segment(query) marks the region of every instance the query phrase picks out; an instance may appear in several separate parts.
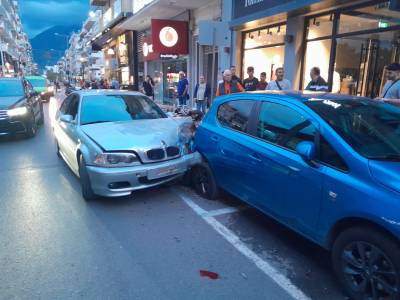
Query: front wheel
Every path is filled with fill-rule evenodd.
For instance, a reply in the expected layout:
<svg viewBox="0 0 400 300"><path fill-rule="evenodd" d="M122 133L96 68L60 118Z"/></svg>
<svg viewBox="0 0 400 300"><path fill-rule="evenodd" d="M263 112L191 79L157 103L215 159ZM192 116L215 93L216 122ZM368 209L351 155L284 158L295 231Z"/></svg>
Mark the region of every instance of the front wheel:
<svg viewBox="0 0 400 300"><path fill-rule="evenodd" d="M31 115L30 120L27 125L25 136L28 138L31 138L35 136L37 132L37 124L34 116L32 111Z"/></svg>
<svg viewBox="0 0 400 300"><path fill-rule="evenodd" d="M81 154L79 161L79 172L83 198L88 201L93 200L97 198L97 195L93 192L88 172L87 171L87 167L84 159L82 155Z"/></svg>
<svg viewBox="0 0 400 300"><path fill-rule="evenodd" d="M210 167L206 164L200 164L202 165L195 166L192 170L192 180L195 191L201 196L205 198L210 200L214 200L218 198L219 194L219 189L215 180L214 176Z"/></svg>
<svg viewBox="0 0 400 300"><path fill-rule="evenodd" d="M347 230L340 234L334 244L332 251L332 257L333 267L338 278L348 294L352 299L359 300L369 299L373 300L386 299L400 300L400 247L398 243L386 234L373 228L360 227L356 227Z"/></svg>

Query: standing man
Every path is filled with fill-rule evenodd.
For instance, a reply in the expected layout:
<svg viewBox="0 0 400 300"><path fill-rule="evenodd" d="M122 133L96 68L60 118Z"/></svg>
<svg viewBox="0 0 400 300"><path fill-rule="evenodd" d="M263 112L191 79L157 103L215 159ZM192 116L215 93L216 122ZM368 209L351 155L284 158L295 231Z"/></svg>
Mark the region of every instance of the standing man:
<svg viewBox="0 0 400 300"><path fill-rule="evenodd" d="M400 64L398 63L392 63L386 67L386 74L387 80L388 80L384 86L382 91L381 98L388 99L400 99Z"/></svg>
<svg viewBox="0 0 400 300"><path fill-rule="evenodd" d="M230 70L232 74L232 80L234 80L238 82L238 83L242 85L242 80L241 82L240 76L239 78L236 74L236 66L232 65L230 68Z"/></svg>
<svg viewBox="0 0 400 300"><path fill-rule="evenodd" d="M228 69L224 71L223 78L224 79L222 83L219 83L218 88L216 92L216 96L218 96L230 94L239 92L243 92L244 90L240 83L237 81L232 79L232 72Z"/></svg>
<svg viewBox="0 0 400 300"><path fill-rule="evenodd" d="M266 72L261 72L260 75L260 80L257 86L257 90L266 90L268 84L266 80Z"/></svg>
<svg viewBox="0 0 400 300"><path fill-rule="evenodd" d="M199 78L199 83L197 84L196 85L194 93L194 100L196 103L196 109L204 113L205 113L206 109L206 105L208 102L210 97L211 91L211 89L208 83L206 83L205 78L202 74Z"/></svg>
<svg viewBox="0 0 400 300"><path fill-rule="evenodd" d="M313 67L310 72L311 81L309 83L306 88L306 90L313 91L321 91L325 92L329 91L327 82L320 76L320 68L316 67Z"/></svg>
<svg viewBox="0 0 400 300"><path fill-rule="evenodd" d="M284 68L282 67L280 67L275 70L276 79L268 83L267 90L291 90L291 82L287 79L284 78Z"/></svg>
<svg viewBox="0 0 400 300"><path fill-rule="evenodd" d="M188 88L189 84L184 72L180 70L179 75L179 80L177 90L179 102L179 106L186 106L187 101L188 97Z"/></svg>
<svg viewBox="0 0 400 300"><path fill-rule="evenodd" d="M254 67L250 66L247 69L247 73L249 77L244 80L243 82L243 86L246 91L254 91L256 90L259 83L259 80L255 77L254 76Z"/></svg>
<svg viewBox="0 0 400 300"><path fill-rule="evenodd" d="M111 84L111 89L118 89L116 90L120 89L120 84L118 80L114 77L113 78Z"/></svg>

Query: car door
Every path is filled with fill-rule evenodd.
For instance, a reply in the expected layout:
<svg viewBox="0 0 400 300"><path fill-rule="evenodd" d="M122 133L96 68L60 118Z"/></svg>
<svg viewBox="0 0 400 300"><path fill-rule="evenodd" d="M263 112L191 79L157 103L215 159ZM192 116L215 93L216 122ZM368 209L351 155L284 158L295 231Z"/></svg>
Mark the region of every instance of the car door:
<svg viewBox="0 0 400 300"><path fill-rule="evenodd" d="M258 169L260 181L254 183L254 187L258 192L258 204L281 221L306 234L313 234L317 223L320 210L323 184L323 174L321 169L317 164L312 166L305 162L295 151L297 145L303 141L316 142L318 123L312 119L303 111L296 106L282 103L264 101L260 107L257 128L255 132L256 138L250 154L259 159Z"/></svg>
<svg viewBox="0 0 400 300"><path fill-rule="evenodd" d="M67 162L74 171L78 172L78 163L76 157L77 150L79 139L77 136L78 114L80 99L79 95L73 94L65 99L60 109L58 118L59 134L60 137L58 141L61 152L62 151L63 155ZM73 117L73 121L69 123L60 120L61 115L70 115Z"/></svg>
<svg viewBox="0 0 400 300"><path fill-rule="evenodd" d="M254 177L252 165L253 162L248 155L249 149L249 142L252 138L248 133L252 125L252 116L255 106L255 101L251 100L239 100L227 101L219 106L217 114L217 124L218 130L214 131L211 137L211 143L216 144L218 155L215 156L212 162L213 169L217 182L222 188L246 201L251 202L255 195L255 192L249 182Z"/></svg>

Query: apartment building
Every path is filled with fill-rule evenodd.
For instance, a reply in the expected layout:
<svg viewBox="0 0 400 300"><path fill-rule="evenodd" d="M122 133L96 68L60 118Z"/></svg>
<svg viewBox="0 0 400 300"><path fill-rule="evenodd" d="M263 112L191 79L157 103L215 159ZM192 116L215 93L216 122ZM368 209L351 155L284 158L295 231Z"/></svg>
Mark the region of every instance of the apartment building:
<svg viewBox="0 0 400 300"><path fill-rule="evenodd" d="M34 71L34 67L32 59L32 49L28 37L22 27L19 12L18 2L14 0L0 0L0 76L13 76L26 74L30 74Z"/></svg>

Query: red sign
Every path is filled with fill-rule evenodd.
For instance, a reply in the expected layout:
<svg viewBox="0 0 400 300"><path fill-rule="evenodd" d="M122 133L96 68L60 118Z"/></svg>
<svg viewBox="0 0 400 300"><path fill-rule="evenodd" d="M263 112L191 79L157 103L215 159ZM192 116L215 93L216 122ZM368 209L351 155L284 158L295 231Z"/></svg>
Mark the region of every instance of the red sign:
<svg viewBox="0 0 400 300"><path fill-rule="evenodd" d="M183 21L163 20L153 19L151 27L152 27L152 43L154 52L162 54L188 54L188 23Z"/></svg>

